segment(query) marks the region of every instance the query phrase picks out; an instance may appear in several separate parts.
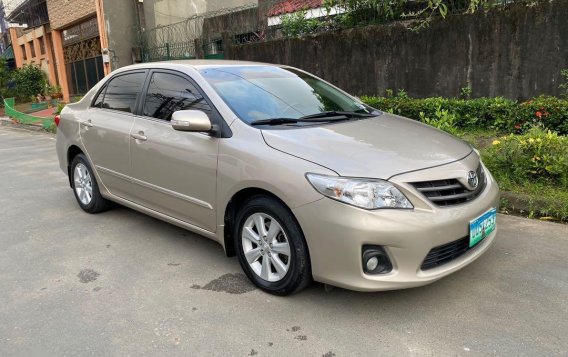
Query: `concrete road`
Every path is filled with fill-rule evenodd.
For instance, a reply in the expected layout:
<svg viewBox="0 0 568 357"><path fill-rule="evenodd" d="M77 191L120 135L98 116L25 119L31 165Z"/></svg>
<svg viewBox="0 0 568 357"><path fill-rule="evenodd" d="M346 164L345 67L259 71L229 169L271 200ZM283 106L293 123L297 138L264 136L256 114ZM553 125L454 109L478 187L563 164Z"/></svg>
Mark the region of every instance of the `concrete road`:
<svg viewBox="0 0 568 357"><path fill-rule="evenodd" d="M231 356L274 355L343 356L347 355L462 356L498 355L539 356L568 355L568 226L506 216L498 216L499 236L493 248L479 260L465 269L430 286L408 290L379 293L360 293L337 289L327 292L320 283L295 296L281 298L268 295L256 289L245 279L235 258L225 258L220 246L204 238L125 208L120 208L98 215L89 215L80 210L56 161L54 136L3 126L0 133L0 356L59 356L224 355Z"/></svg>

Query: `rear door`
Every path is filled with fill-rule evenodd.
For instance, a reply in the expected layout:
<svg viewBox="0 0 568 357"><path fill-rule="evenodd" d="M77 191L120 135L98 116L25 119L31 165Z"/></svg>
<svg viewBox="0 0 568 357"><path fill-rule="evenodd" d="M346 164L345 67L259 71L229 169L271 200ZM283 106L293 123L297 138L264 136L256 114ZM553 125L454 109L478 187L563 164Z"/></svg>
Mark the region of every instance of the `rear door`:
<svg viewBox="0 0 568 357"><path fill-rule="evenodd" d="M131 173L130 160L130 131L134 122L134 113L146 76L146 71L136 71L118 75L110 79L97 95L90 108L86 120L80 123L80 133L83 144L102 182L111 193L124 198L128 198L131 188L130 177Z"/></svg>
<svg viewBox="0 0 568 357"><path fill-rule="evenodd" d="M206 133L175 131L170 124L172 113L178 110L201 110L213 119L213 115L218 115L196 84L184 74L178 72L162 70L155 70L150 73L145 93L140 108L141 116L137 117L131 132L131 158L134 201L142 205L201 228L214 232L216 223L215 208L217 161L219 139Z"/></svg>

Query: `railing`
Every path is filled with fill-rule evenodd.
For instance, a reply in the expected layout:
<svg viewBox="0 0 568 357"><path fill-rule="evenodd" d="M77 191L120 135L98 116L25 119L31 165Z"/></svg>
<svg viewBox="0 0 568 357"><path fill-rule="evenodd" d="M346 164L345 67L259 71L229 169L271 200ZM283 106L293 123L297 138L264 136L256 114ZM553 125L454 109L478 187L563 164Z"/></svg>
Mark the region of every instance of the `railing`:
<svg viewBox="0 0 568 357"><path fill-rule="evenodd" d="M43 127L47 129L52 126L54 122L53 118L48 118L38 117L28 114L20 112L14 109L15 105L15 98L5 98L4 101L5 111L5 115L15 120L21 124L34 124L41 123Z"/></svg>

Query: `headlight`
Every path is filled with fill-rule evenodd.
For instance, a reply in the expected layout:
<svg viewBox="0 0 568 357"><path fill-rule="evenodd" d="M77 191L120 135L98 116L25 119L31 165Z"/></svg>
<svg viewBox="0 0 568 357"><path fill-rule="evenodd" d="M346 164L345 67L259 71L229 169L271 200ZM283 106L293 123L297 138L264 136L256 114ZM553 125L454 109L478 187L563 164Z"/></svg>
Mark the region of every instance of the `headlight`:
<svg viewBox="0 0 568 357"><path fill-rule="evenodd" d="M315 189L322 194L333 199L366 209L391 208L413 209L413 206L405 196L393 185L390 182L378 179L364 179L337 177L314 174L309 173L305 176Z"/></svg>

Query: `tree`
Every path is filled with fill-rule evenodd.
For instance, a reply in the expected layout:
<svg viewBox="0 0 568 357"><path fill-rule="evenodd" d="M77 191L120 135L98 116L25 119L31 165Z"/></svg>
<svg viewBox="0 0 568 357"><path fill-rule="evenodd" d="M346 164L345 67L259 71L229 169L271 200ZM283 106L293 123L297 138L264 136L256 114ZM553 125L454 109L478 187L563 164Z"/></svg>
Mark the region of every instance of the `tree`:
<svg viewBox="0 0 568 357"><path fill-rule="evenodd" d="M5 58L0 58L0 95L3 99L4 98L8 96L10 91L9 86L10 80L11 82L13 72L9 69L6 62L7 62ZM2 104L3 106L3 101Z"/></svg>

